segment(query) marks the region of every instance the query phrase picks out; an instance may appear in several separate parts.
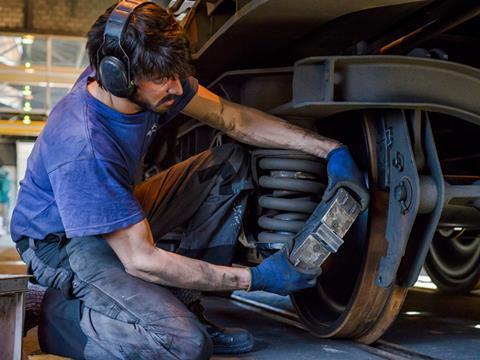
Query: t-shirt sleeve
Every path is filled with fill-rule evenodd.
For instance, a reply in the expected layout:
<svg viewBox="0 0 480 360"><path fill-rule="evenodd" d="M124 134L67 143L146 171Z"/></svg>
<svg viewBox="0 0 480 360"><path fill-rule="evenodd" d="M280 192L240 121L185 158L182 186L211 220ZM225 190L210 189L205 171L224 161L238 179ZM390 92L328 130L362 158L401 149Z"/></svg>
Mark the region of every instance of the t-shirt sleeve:
<svg viewBox="0 0 480 360"><path fill-rule="evenodd" d="M103 234L112 232L134 224L144 219L144 214L138 202L133 195L132 188L128 181L126 169L112 162L95 159L78 160L67 163L49 173L49 176L58 210L68 238Z"/></svg>

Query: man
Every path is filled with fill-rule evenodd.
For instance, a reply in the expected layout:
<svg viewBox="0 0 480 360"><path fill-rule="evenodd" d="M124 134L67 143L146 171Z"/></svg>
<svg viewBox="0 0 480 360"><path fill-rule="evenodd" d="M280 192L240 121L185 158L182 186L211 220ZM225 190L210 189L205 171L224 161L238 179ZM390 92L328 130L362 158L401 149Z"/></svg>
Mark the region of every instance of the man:
<svg viewBox="0 0 480 360"><path fill-rule="evenodd" d="M240 146L229 144L200 154L158 174L145 182L134 186L134 177L156 128L182 112L222 131L236 140L261 147L297 149L321 157L329 157L329 187L326 193L333 195L336 186L351 184L356 192L367 196L359 172L345 147L341 147L338 142L304 130L272 116L222 99L201 86L191 77L190 56L187 38L172 16L150 1L133 6L124 1L114 9L110 9L98 19L89 32L87 46L91 67L83 73L71 91L55 107L31 154L12 220L12 233L18 249L39 284L55 289L44 301L43 322L51 325L42 341L45 349L63 355L88 358L183 359L204 359L215 353L249 352L253 345L252 335L241 329L221 329L205 323L194 291L264 290L284 295L313 285L315 275L300 272L290 264L285 251L279 252L252 269L230 267L240 224L238 215L243 213L247 196L252 187L248 172L248 158ZM167 252L154 245L162 236L180 225L186 226L177 253ZM125 25L124 30L115 29L113 23Z"/></svg>

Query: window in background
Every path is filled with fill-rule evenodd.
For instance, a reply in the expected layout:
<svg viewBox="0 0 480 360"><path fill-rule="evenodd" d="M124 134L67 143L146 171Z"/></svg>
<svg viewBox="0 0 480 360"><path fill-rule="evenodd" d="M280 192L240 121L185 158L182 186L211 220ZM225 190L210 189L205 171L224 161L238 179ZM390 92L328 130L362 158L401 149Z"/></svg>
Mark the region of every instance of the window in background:
<svg viewBox="0 0 480 360"><path fill-rule="evenodd" d="M65 67L81 68L85 68L88 64L88 58L85 47L85 39L65 38L52 38L52 66Z"/></svg>
<svg viewBox="0 0 480 360"><path fill-rule="evenodd" d="M25 124L29 124L31 119L44 120L49 112L62 96L66 94L78 76L88 63L88 57L85 50L86 38L19 34L20 35L0 34L0 119L6 119L17 120L26 119Z"/></svg>
<svg viewBox="0 0 480 360"><path fill-rule="evenodd" d="M32 35L2 35L0 38L0 63L9 66L23 66L30 67L37 65L46 66L47 62L47 37L36 37Z"/></svg>

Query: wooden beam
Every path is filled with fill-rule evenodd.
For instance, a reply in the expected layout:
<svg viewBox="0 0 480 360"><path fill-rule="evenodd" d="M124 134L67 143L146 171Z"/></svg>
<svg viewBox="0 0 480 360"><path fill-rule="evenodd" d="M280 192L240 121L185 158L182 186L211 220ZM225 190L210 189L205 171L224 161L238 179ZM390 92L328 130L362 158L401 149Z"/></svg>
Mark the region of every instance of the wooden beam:
<svg viewBox="0 0 480 360"><path fill-rule="evenodd" d="M80 68L56 67L52 67L49 69L45 66L35 65L30 69L25 69L25 65L7 66L0 63L0 81L12 84L27 84L34 85L50 83L57 84L64 84L64 86L69 87L72 85L84 69Z"/></svg>
<svg viewBox="0 0 480 360"><path fill-rule="evenodd" d="M23 121L19 120L14 121L10 120L0 120L0 135L11 136L21 136L36 137L39 135L46 123L45 121L32 121L31 124L24 124Z"/></svg>

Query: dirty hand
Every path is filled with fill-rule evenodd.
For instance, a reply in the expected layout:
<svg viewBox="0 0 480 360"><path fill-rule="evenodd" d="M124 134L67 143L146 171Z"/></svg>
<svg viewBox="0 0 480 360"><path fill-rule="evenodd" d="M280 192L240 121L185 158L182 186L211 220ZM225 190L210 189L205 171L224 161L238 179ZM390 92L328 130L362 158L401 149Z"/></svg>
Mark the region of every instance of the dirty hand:
<svg viewBox="0 0 480 360"><path fill-rule="evenodd" d="M316 277L320 274L307 273L295 268L288 259L286 249L283 249L266 259L259 265L250 269L251 273L251 284L250 291L262 290L282 295L287 295L291 293L302 289L311 287L315 285Z"/></svg>
<svg viewBox="0 0 480 360"><path fill-rule="evenodd" d="M326 202L332 198L340 187L346 188L360 203L362 210L365 210L369 202L369 193L365 186L364 180L362 175L350 153L347 146L343 145L338 148L331 151L330 152L327 157L327 162L328 186L324 192L322 200Z"/></svg>

